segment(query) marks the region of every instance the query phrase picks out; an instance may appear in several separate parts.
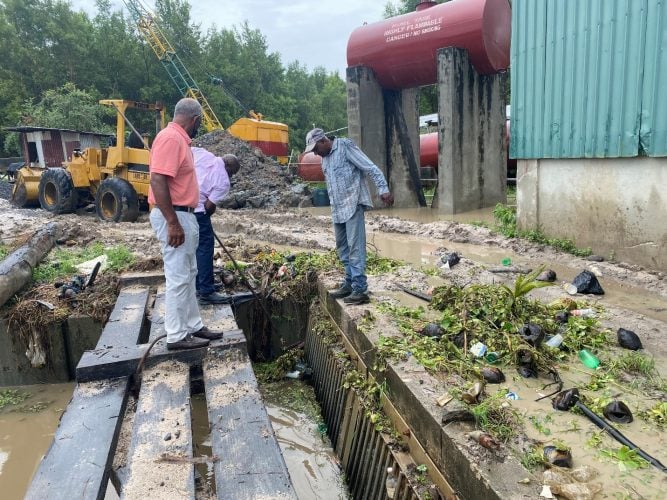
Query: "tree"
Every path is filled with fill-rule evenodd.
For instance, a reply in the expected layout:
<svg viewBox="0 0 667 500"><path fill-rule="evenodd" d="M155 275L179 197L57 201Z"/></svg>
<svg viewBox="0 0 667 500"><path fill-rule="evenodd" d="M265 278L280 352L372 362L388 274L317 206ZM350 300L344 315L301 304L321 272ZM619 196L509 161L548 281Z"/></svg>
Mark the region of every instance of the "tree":
<svg viewBox="0 0 667 500"><path fill-rule="evenodd" d="M421 0L397 0L396 2L390 1L385 4L385 9L383 15L385 19L393 17L415 11L417 4L419 4ZM451 0L435 0L438 4L446 2Z"/></svg>

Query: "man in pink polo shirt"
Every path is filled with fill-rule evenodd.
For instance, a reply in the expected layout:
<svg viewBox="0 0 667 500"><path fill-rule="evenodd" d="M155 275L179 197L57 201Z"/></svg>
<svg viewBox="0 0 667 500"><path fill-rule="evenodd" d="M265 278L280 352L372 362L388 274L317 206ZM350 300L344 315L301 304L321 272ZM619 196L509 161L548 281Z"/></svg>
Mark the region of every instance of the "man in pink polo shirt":
<svg viewBox="0 0 667 500"><path fill-rule="evenodd" d="M195 99L183 98L175 105L173 121L156 136L150 154L150 175L149 203L154 205L150 215L151 224L161 245L166 283L165 304L165 327L168 349L186 349L206 346L210 340L221 338L223 332L214 332L203 325L196 296L195 286L197 273L196 254L199 237L199 229L194 210L199 201L199 191L190 144L200 125L202 112L201 106Z"/></svg>

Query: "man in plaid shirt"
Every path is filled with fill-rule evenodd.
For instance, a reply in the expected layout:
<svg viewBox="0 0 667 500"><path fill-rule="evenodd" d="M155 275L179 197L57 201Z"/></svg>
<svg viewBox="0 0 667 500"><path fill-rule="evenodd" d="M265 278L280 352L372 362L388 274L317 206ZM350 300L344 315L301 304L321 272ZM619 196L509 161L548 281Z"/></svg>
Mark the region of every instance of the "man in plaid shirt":
<svg viewBox="0 0 667 500"><path fill-rule="evenodd" d="M345 268L345 280L338 289L331 291L333 298L342 298L346 304L363 304L369 302L367 280L365 272L366 266L366 241L364 211L373 207L369 190L366 181L367 176L375 183L381 199L385 205L391 206L395 200L389 191L387 182L382 172L359 148L350 138L328 138L322 129L316 128L307 133L305 152L313 152L322 158L322 165L332 209L332 215L338 255Z"/></svg>

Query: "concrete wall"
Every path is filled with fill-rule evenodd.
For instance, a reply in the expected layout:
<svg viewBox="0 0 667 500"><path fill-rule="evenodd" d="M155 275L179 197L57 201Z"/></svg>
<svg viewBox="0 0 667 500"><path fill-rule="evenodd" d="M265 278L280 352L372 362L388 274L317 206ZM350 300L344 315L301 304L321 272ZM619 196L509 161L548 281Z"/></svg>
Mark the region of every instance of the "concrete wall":
<svg viewBox="0 0 667 500"><path fill-rule="evenodd" d="M667 158L639 158L595 159L519 160L517 174L517 223L519 228L525 230L539 228L548 236L573 239L579 247L591 247L593 252L608 258L613 254L615 259L645 266L656 270L667 271Z"/></svg>
<svg viewBox="0 0 667 500"><path fill-rule="evenodd" d="M395 199L394 207L401 208L419 207L423 196L420 188L419 171L419 140L418 89L409 89L398 91L385 90L379 85L371 68L363 66L347 67L348 125L348 135L383 172ZM374 183L369 179L368 183L376 208L384 206L377 195ZM415 182L419 188L415 189Z"/></svg>
<svg viewBox="0 0 667 500"><path fill-rule="evenodd" d="M74 370L84 350L94 349L102 330L102 324L88 317L78 317L72 316L62 323L50 325L39 334L46 337L49 347L46 353L46 366L39 368L33 367L26 355L26 346L21 342L16 333L9 328L6 320L0 320L0 387L31 384L64 382L74 378Z"/></svg>
<svg viewBox="0 0 667 500"><path fill-rule="evenodd" d="M467 51L450 47L438 50L439 125L438 184L432 206L448 213L454 214L491 206L506 200L505 83L506 74L479 75L469 61Z"/></svg>
<svg viewBox="0 0 667 500"><path fill-rule="evenodd" d="M387 178L385 113L383 91L376 79L374 73L370 68L362 66L347 67L347 100L348 122L348 135L382 171ZM374 183L369 182L374 205L378 207L383 205L377 195Z"/></svg>

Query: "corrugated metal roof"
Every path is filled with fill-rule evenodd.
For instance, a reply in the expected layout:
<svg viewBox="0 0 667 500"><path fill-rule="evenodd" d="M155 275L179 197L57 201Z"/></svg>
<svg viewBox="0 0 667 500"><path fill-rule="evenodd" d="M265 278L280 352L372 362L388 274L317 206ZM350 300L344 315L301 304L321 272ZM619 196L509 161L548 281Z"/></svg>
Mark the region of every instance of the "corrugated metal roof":
<svg viewBox="0 0 667 500"><path fill-rule="evenodd" d="M642 98L643 105L641 121L641 145L643 152L651 156L667 156L667 93L664 89L667 89L667 0L662 0L648 2L644 74Z"/></svg>
<svg viewBox="0 0 667 500"><path fill-rule="evenodd" d="M63 132L89 135L101 137L111 137L115 134L102 133L86 131L82 131L70 129L66 129L46 127L26 126L17 126L13 127L4 127L3 130L17 132L21 132L25 133L39 131L46 131Z"/></svg>
<svg viewBox="0 0 667 500"><path fill-rule="evenodd" d="M654 139L648 149L654 155L660 149L655 142L662 142L662 149L666 149L667 114L642 116L642 107L666 110L667 96L657 91L667 84L664 73L667 66L666 44L665 23L665 0L513 0L511 66L512 94L511 157L520 158L635 157L639 152L640 127L643 119L652 118L650 128ZM653 65L654 74L644 73L645 57L650 53L659 64L646 60L646 67ZM648 102L647 95L653 96L653 102ZM656 141L662 131L662 140Z"/></svg>

